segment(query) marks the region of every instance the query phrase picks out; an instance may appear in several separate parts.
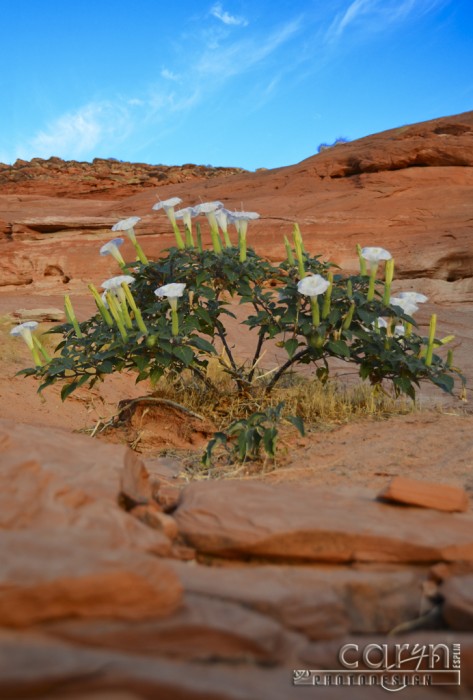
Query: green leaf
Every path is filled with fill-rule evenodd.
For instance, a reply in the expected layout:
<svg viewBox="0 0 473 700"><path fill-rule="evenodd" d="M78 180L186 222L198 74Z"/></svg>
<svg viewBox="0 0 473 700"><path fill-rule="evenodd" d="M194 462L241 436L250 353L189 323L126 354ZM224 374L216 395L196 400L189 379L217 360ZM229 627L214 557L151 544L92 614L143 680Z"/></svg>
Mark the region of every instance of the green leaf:
<svg viewBox="0 0 473 700"><path fill-rule="evenodd" d="M404 393L414 400L415 400L415 390L410 380L406 377L393 377L393 383L396 388L403 393Z"/></svg>
<svg viewBox="0 0 473 700"><path fill-rule="evenodd" d="M164 372L163 368L158 366L153 368L150 373L150 380L153 385L155 385L162 376L163 376Z"/></svg>
<svg viewBox="0 0 473 700"><path fill-rule="evenodd" d="M342 340L337 340L335 341L330 341L327 343L327 347L332 353L336 355L340 355L343 357L350 357L350 352L349 348L346 343Z"/></svg>
<svg viewBox="0 0 473 700"><path fill-rule="evenodd" d="M197 306L194 310L195 315L206 323L207 325L211 326L215 325L209 313L205 308L201 306Z"/></svg>
<svg viewBox="0 0 473 700"><path fill-rule="evenodd" d="M61 400L64 401L77 387L77 382L72 382L70 383L65 385L61 390Z"/></svg>
<svg viewBox="0 0 473 700"><path fill-rule="evenodd" d="M440 375L432 377L432 382L438 386L444 391L448 393L452 393L454 386L454 380L452 376L445 374L440 374Z"/></svg>
<svg viewBox="0 0 473 700"><path fill-rule="evenodd" d="M247 438L248 437L246 433L242 431L238 437L238 457L240 461L244 461L246 457L248 449Z"/></svg>
<svg viewBox="0 0 473 700"><path fill-rule="evenodd" d="M276 446L278 431L276 427L265 429L263 439L263 444L265 451L270 457L274 458L276 450Z"/></svg>
<svg viewBox="0 0 473 700"><path fill-rule="evenodd" d="M216 354L216 350L210 342L199 336L195 336L190 340L188 344L210 354Z"/></svg>
<svg viewBox="0 0 473 700"><path fill-rule="evenodd" d="M173 348L173 355L176 357L187 367L191 364L194 358L194 353L190 347L186 346L178 346Z"/></svg>
<svg viewBox="0 0 473 700"><path fill-rule="evenodd" d="M290 415L285 417L287 421L294 425L301 435L301 436L305 436L305 429L303 421L301 417L299 416Z"/></svg>
<svg viewBox="0 0 473 700"><path fill-rule="evenodd" d="M295 338L291 338L284 343L284 346L289 356L289 358L292 358L297 349L299 345L299 341Z"/></svg>

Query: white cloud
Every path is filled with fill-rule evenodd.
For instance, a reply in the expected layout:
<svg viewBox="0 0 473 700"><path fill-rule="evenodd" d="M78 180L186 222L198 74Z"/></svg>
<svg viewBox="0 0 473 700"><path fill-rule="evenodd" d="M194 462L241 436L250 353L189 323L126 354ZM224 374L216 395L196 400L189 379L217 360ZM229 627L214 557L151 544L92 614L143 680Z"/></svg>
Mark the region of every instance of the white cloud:
<svg viewBox="0 0 473 700"><path fill-rule="evenodd" d="M179 75L164 67L161 71L161 76L167 80L176 81L180 79Z"/></svg>
<svg viewBox="0 0 473 700"><path fill-rule="evenodd" d="M217 3L213 5L210 11L210 14L221 21L226 25L241 26L247 26L248 22L245 18L241 17L237 17L229 14L228 12L223 10L221 3Z"/></svg>
<svg viewBox="0 0 473 700"><path fill-rule="evenodd" d="M73 153L76 158L84 154L93 151L101 140L103 130L100 117L101 113L101 108L94 105L88 105L79 111L61 116L48 126L46 130L40 132L31 140L31 146L36 154L40 157L45 157L60 153Z"/></svg>
<svg viewBox="0 0 473 700"><path fill-rule="evenodd" d="M133 99L128 99L113 104L109 102L91 102L75 110L61 115L49 123L31 138L16 147L11 160L18 158L29 159L35 157L48 158L52 156L56 156L66 159L79 159L95 156L100 148L105 146L111 150L115 144L124 140L130 133L132 120L128 110L127 105L139 106L141 100Z"/></svg>
<svg viewBox="0 0 473 700"><path fill-rule="evenodd" d="M241 74L260 63L293 37L300 29L302 23L300 17L284 25L263 38L256 36L220 46L216 50L208 48L202 54L196 64L196 71L201 79L209 78L225 80L233 76Z"/></svg>
<svg viewBox="0 0 473 700"><path fill-rule="evenodd" d="M347 9L336 22L334 28L334 32L337 36L340 35L347 26L356 20L359 15L368 13L373 4L370 0L354 0Z"/></svg>
<svg viewBox="0 0 473 700"><path fill-rule="evenodd" d="M351 0L345 10L336 14L324 38L327 43L333 43L349 30L356 30L362 34L380 32L393 25L406 20L424 15L436 9L448 0Z"/></svg>

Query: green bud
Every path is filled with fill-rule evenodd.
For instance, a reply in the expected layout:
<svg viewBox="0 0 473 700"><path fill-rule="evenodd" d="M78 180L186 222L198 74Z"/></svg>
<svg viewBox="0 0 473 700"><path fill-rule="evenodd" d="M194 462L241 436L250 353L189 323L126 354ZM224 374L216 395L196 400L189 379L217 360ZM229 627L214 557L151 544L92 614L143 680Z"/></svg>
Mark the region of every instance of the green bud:
<svg viewBox="0 0 473 700"><path fill-rule="evenodd" d="M360 274L364 276L368 275L367 274L366 261L363 257L362 254L362 248L358 243L356 246L356 250L358 255L360 267Z"/></svg>
<svg viewBox="0 0 473 700"><path fill-rule="evenodd" d="M286 236L284 236L284 245L285 243L286 254L289 265L293 266L295 265L295 261L293 253L290 245L288 240Z"/></svg>

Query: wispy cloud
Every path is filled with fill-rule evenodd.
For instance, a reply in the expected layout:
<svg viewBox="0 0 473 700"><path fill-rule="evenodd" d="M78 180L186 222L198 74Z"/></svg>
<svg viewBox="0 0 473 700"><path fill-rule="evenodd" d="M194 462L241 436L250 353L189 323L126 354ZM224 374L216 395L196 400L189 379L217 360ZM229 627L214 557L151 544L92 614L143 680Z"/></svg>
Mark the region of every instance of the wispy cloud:
<svg viewBox="0 0 473 700"><path fill-rule="evenodd" d="M302 24L302 18L296 18L263 37L257 35L214 47L207 48L200 57L195 66L195 72L202 78L219 78L225 80L233 76L244 73L259 64L285 44L300 31Z"/></svg>
<svg viewBox="0 0 473 700"><path fill-rule="evenodd" d="M333 19L325 36L326 44L332 44L350 30L359 32L361 34L380 32L398 23L424 15L438 8L448 0L352 0L345 9L337 13Z"/></svg>
<svg viewBox="0 0 473 700"><path fill-rule="evenodd" d="M70 159L78 159L85 158L96 151L105 141L112 143L125 139L131 128L131 120L125 104L112 104L108 102L88 103L76 110L64 114L53 120L30 139L17 147L9 159L40 157L46 158L55 155ZM139 104L139 100L128 100L128 104Z"/></svg>
<svg viewBox="0 0 473 700"><path fill-rule="evenodd" d="M215 3L210 10L210 14L221 21L226 25L241 26L248 26L248 22L247 18L234 16L225 11L224 10L221 3Z"/></svg>
<svg viewBox="0 0 473 700"><path fill-rule="evenodd" d="M180 78L180 76L172 71L164 67L161 71L161 76L167 80L174 81L178 81Z"/></svg>

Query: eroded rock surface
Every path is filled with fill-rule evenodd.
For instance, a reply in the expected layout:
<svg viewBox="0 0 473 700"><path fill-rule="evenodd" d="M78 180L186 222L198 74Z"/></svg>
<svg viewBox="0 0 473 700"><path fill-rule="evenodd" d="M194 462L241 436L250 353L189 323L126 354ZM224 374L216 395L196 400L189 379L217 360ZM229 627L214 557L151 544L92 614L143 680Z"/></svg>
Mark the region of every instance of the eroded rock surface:
<svg viewBox="0 0 473 700"><path fill-rule="evenodd" d="M293 687L293 669L339 668L338 651L344 643L412 642L405 634L417 629L417 640L461 641L467 655L473 653L471 627L472 513L454 514L375 502L375 492L359 491L347 494L317 486L234 481L192 483L182 488L171 515L161 513L160 489L165 494L176 474L167 461L149 460L151 471L127 448L48 428L18 425L5 420L0 423L0 696L7 698L197 698L232 700L313 697L314 687ZM324 688L324 698L343 698L347 688ZM436 698L437 689L416 689L416 697ZM473 678L466 673L465 689L473 686ZM376 698L383 690L372 688L369 694ZM189 560L189 545L195 548L194 558ZM362 698L354 687L350 695ZM388 637L396 629L401 636Z"/></svg>
<svg viewBox="0 0 473 700"><path fill-rule="evenodd" d="M422 509L402 508L381 504L373 500L373 494L353 491L349 494L322 489L307 489L304 485L280 484L271 486L263 483L219 481L211 483L194 483L186 489L175 515L180 531L188 542L200 552L220 557L257 557L272 561L283 560L335 563L364 562L427 562L461 560L473 562L473 518L471 514L444 514Z"/></svg>
<svg viewBox="0 0 473 700"><path fill-rule="evenodd" d="M250 224L248 244L274 260L285 258L283 235L290 235L294 220L300 224L308 251L319 253L350 270L358 268L354 245L381 245L394 253L398 278L430 278L450 283L462 281L461 293L471 300L472 288L462 289L473 277L473 252L471 241L473 166L473 112L394 129L330 148L293 166L250 173L227 168L196 173L185 166L175 170L176 177L154 179L140 175L148 166L101 161L91 165L34 160L0 170L0 250L3 262L0 274L0 286L56 283L55 276L65 285L71 280L91 280L99 283L115 266L97 262L99 247L111 236L111 224L126 216L137 215L143 218L135 228L149 257L154 257L175 241L166 216L150 210L158 198L181 197L185 206L208 200L221 200L227 208L259 211L261 219ZM129 185L112 172L121 168L130 175L135 169L137 180ZM100 172L101 186L87 180L89 172ZM124 245L125 257L134 259L134 250L128 242ZM206 222L203 223L204 240L210 241ZM57 180L57 172L63 172L62 180Z"/></svg>

